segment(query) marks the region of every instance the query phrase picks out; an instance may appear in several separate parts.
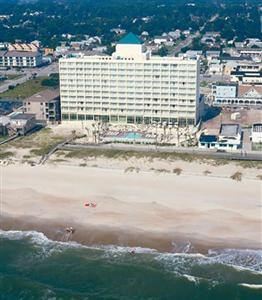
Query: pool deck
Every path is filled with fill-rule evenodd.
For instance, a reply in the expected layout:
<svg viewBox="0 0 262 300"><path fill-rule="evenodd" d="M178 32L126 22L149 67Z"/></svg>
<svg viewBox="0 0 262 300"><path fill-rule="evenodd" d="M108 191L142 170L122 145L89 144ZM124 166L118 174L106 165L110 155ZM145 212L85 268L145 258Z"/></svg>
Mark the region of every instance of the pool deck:
<svg viewBox="0 0 262 300"><path fill-rule="evenodd" d="M155 137L151 134L147 134L142 132L130 131L128 132L111 132L106 135L103 137L102 138L104 142L127 142L148 143L152 143L155 141Z"/></svg>

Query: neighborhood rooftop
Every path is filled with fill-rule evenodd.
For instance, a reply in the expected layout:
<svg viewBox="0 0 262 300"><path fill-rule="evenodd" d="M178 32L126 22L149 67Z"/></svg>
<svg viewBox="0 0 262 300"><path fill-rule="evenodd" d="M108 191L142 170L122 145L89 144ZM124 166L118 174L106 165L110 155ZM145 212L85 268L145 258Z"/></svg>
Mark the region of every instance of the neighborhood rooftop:
<svg viewBox="0 0 262 300"><path fill-rule="evenodd" d="M36 57L40 55L40 53L39 52L23 51L0 51L0 56L11 57Z"/></svg>
<svg viewBox="0 0 262 300"><path fill-rule="evenodd" d="M58 98L60 94L59 89L51 90L52 89L47 89L42 91L38 93L37 93L26 99L27 102L48 102L54 100Z"/></svg>
<svg viewBox="0 0 262 300"><path fill-rule="evenodd" d="M14 114L10 116L12 120L29 120L36 117L35 116L34 114L28 114L20 113L16 113L18 114Z"/></svg>
<svg viewBox="0 0 262 300"><path fill-rule="evenodd" d="M247 93L252 92L253 94L257 94L257 96L262 98L262 86L247 85L243 85L243 84L238 86L238 96L241 97L246 95Z"/></svg>

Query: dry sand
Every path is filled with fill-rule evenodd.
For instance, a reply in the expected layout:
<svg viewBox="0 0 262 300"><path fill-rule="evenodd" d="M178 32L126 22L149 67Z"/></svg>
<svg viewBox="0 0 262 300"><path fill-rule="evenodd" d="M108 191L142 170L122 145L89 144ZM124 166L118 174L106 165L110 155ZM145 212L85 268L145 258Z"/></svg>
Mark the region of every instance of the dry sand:
<svg viewBox="0 0 262 300"><path fill-rule="evenodd" d="M178 176L174 174L157 174L153 172L125 173L123 170L69 166L55 166L49 165L32 167L24 165L3 167L2 214L0 228L7 229L39 230L44 232L48 237L60 240L66 227L73 226L76 230L72 239L85 244L114 244L149 247L167 251L178 250L188 242L192 242L195 251L205 251L209 248L224 248L228 247L241 248L261 248L261 180L244 178L240 183L229 178L191 175L185 174ZM86 202L93 202L97 204L96 208L84 207Z"/></svg>

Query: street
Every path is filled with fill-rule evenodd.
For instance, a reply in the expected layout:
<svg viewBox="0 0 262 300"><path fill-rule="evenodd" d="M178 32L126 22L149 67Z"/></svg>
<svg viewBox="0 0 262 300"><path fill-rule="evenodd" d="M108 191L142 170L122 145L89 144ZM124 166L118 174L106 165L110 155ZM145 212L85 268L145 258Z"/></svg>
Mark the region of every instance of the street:
<svg viewBox="0 0 262 300"><path fill-rule="evenodd" d="M0 74L13 74L23 75L23 77L17 79L11 80L7 80L4 84L0 85L0 93L2 93L8 90L10 85L16 86L17 84L21 84L25 82L30 79L33 75L33 74L37 77L44 76L48 76L52 73L58 73L58 63L53 63L49 65L39 68L37 68L23 69L23 72L16 72L14 73L14 70L2 71Z"/></svg>
<svg viewBox="0 0 262 300"><path fill-rule="evenodd" d="M180 53L183 48L189 46L195 38L199 37L200 33L198 30L197 32L188 36L185 40L181 41L181 43L179 43L179 45L174 48L174 50L169 53L169 56L174 56L179 53Z"/></svg>
<svg viewBox="0 0 262 300"><path fill-rule="evenodd" d="M175 46L174 50L169 53L169 56L174 56L179 53L180 53L183 48L186 47L190 46L194 39L199 37L201 33L204 29L206 25L205 23L196 33L192 34L191 34L176 47ZM212 16L208 22L208 23L212 23L213 22L217 19L219 15L218 14L214 14L216 15Z"/></svg>

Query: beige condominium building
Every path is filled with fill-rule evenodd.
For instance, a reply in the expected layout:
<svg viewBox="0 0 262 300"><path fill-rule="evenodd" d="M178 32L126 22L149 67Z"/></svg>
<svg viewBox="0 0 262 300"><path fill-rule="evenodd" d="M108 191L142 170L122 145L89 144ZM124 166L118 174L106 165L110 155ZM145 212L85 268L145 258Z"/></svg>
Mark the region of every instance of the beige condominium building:
<svg viewBox="0 0 262 300"><path fill-rule="evenodd" d="M37 121L44 121L48 123L53 123L60 122L60 94L58 89L53 90L49 89L47 89L42 91L31 96L23 101L23 108L26 113L36 114L35 115L35 117Z"/></svg>
<svg viewBox="0 0 262 300"><path fill-rule="evenodd" d="M136 123L168 122L188 124L196 124L199 119L199 60L182 57L166 57L152 56L140 39L135 34L130 33L117 43L115 52L110 56L85 56L61 58L59 62L61 105L62 121L73 121L100 120L105 122Z"/></svg>

